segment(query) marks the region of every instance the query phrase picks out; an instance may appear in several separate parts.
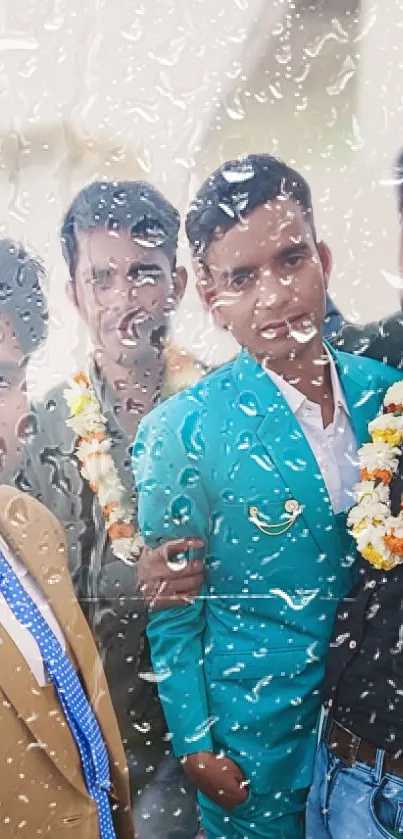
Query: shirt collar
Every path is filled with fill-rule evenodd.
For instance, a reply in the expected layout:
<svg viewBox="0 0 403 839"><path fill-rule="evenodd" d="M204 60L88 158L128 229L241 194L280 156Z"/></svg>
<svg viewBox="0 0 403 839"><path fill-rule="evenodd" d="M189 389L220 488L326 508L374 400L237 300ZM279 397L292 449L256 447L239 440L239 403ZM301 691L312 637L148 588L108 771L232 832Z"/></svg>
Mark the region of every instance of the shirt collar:
<svg viewBox="0 0 403 839"><path fill-rule="evenodd" d="M120 425L116 411L116 404L112 390L103 376L93 357L89 367L89 376L101 409L102 413L106 415L108 421L109 433L117 431L122 438L126 445L130 443L129 435L124 428Z"/></svg>
<svg viewBox="0 0 403 839"><path fill-rule="evenodd" d="M266 373L272 380L284 397L295 416L305 402L309 402L306 396L293 385L286 381L278 374L268 369L264 368ZM348 417L350 414L342 388L340 380L334 360L326 346L324 349L330 365L331 381L336 412L341 406Z"/></svg>

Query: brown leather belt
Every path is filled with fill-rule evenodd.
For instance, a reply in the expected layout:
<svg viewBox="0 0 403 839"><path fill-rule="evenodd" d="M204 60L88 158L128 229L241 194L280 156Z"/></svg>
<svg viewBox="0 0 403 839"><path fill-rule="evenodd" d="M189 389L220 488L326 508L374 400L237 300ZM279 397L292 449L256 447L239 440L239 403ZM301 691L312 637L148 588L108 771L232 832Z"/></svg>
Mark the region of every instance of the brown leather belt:
<svg viewBox="0 0 403 839"><path fill-rule="evenodd" d="M358 762L366 764L374 769L375 766L378 747L372 743L366 741L344 727L334 719L329 718L326 725L324 739L328 748L335 756L339 757L351 767ZM383 768L383 774L391 774L403 778L403 749L393 753L387 751L384 755Z"/></svg>

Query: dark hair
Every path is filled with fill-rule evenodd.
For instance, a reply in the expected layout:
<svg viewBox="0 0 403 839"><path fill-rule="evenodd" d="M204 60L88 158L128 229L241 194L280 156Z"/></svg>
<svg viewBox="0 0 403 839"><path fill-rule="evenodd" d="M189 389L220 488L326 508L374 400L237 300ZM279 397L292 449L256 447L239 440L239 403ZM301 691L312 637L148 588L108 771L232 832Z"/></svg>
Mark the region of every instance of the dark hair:
<svg viewBox="0 0 403 839"><path fill-rule="evenodd" d="M7 238L1 238L0 243L0 314L4 313L11 322L16 331L19 342L25 355L29 356L37 349L46 338L48 329L48 313L46 300L41 284L45 275L44 267L39 259L26 251L23 246Z"/></svg>
<svg viewBox="0 0 403 839"><path fill-rule="evenodd" d="M396 161L395 168L396 181L398 201L398 210L403 222L403 147L399 153Z"/></svg>
<svg viewBox="0 0 403 839"><path fill-rule="evenodd" d="M175 262L180 221L179 213L161 193L147 182L139 181L95 181L81 190L74 199L63 220L61 231L62 250L71 276L74 281L77 264L77 232L86 232L93 228L102 227L119 230L130 230L134 236L138 235L139 239L153 244L165 252L174 266Z"/></svg>
<svg viewBox="0 0 403 839"><path fill-rule="evenodd" d="M259 206L278 197L291 198L297 202L308 216L313 233L316 238L310 187L300 174L276 158L267 154L251 154L244 157L224 163L202 184L189 208L186 218L186 233L193 253L200 255L206 250L215 237L217 228L228 230Z"/></svg>

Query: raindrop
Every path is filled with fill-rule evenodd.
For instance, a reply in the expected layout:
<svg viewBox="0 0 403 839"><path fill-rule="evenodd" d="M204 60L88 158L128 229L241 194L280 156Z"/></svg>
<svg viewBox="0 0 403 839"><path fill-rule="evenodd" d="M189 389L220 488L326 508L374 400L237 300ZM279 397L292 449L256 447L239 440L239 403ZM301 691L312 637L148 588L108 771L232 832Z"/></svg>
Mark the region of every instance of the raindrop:
<svg viewBox="0 0 403 839"><path fill-rule="evenodd" d="M256 416L258 413L258 405L257 401L256 396L253 392L247 391L249 392L244 391L240 395L238 402L239 408L248 416Z"/></svg>
<svg viewBox="0 0 403 839"><path fill-rule="evenodd" d="M377 10L375 4L371 11L371 13L367 15L367 20L365 24L359 34L353 39L354 43L358 43L366 37L375 24L377 20Z"/></svg>
<svg viewBox="0 0 403 839"><path fill-rule="evenodd" d="M291 327L290 332L290 336L294 338L298 343L302 344L309 343L315 336L317 331L316 326L312 324L309 328L305 329L300 329L298 330Z"/></svg>
<svg viewBox="0 0 403 839"><path fill-rule="evenodd" d="M28 523L29 519L27 513L27 507L25 502L23 498L13 498L8 504L6 508L6 517L14 526L19 527Z"/></svg>
<svg viewBox="0 0 403 839"><path fill-rule="evenodd" d="M227 105L226 110L229 117L234 120L243 120L245 116L245 111L241 101L241 95L239 91L234 94L232 104Z"/></svg>
<svg viewBox="0 0 403 839"><path fill-rule="evenodd" d="M164 681L169 678L172 674L171 670L167 668L167 669L159 671L158 673L154 672L139 672L138 674L141 679L146 682L153 683L159 683Z"/></svg>
<svg viewBox="0 0 403 839"><path fill-rule="evenodd" d="M332 19L332 25L333 29L325 34L324 36L320 37L314 42L312 46L307 47L303 50L307 56L311 58L316 58L320 53L327 42L331 40L334 40L340 43L348 43L349 38L348 34L342 28L338 20Z"/></svg>
<svg viewBox="0 0 403 839"><path fill-rule="evenodd" d="M271 589L270 593L279 597L284 600L293 611L302 611L319 593L319 589L312 590L298 591L293 595L281 589Z"/></svg>
<svg viewBox="0 0 403 839"><path fill-rule="evenodd" d="M351 56L348 56L343 63L342 69L334 81L330 84L326 86L326 90L329 95L335 96L340 94L345 88L348 82L354 75L356 71L356 65Z"/></svg>
<svg viewBox="0 0 403 839"><path fill-rule="evenodd" d="M403 288L403 277L399 276L396 274L387 271L381 268L381 273L390 286L395 289L402 290Z"/></svg>
<svg viewBox="0 0 403 839"><path fill-rule="evenodd" d="M275 99L280 100L283 96L279 82L275 84L269 84L269 89Z"/></svg>
<svg viewBox="0 0 403 839"><path fill-rule="evenodd" d="M59 570L47 570L46 573L46 580L49 585L55 585L59 584L62 580L62 576Z"/></svg>
<svg viewBox="0 0 403 839"><path fill-rule="evenodd" d="M357 117L353 115L352 120L352 133L350 137L347 137L346 142L349 147L354 151L358 151L364 147L364 140L361 133L359 123Z"/></svg>
<svg viewBox="0 0 403 839"><path fill-rule="evenodd" d="M212 727L220 719L216 716L211 716L202 724L197 727L195 731L194 735L189 736L184 738L186 743L191 743L196 742L204 737L209 731Z"/></svg>

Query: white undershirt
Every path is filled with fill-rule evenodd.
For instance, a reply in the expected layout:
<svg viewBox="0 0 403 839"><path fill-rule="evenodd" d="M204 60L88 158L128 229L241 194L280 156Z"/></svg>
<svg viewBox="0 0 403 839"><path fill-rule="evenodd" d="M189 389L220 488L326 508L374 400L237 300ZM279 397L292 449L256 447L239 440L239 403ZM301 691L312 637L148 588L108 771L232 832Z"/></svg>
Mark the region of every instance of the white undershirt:
<svg viewBox="0 0 403 839"><path fill-rule="evenodd" d="M331 379L335 409L333 421L324 429L320 405L311 401L295 387L287 382L280 376L272 371L265 369L268 375L281 392L301 426L319 466L335 515L348 509L354 504L353 486L359 479L357 443L351 422L350 415L333 358L326 349L330 365Z"/></svg>
<svg viewBox="0 0 403 839"><path fill-rule="evenodd" d="M23 626L16 618L7 603L0 590L0 623L9 635L26 661L39 685L44 686L47 682L44 664L38 645L28 629ZM9 547L0 535L0 549L27 592L38 607L47 622L61 645L65 650L65 640L59 624L53 613L49 603L41 591L35 580L21 561L13 555Z"/></svg>

